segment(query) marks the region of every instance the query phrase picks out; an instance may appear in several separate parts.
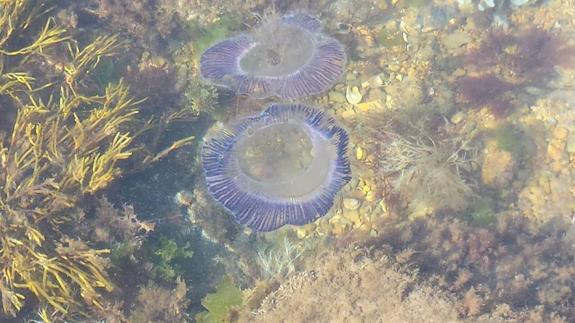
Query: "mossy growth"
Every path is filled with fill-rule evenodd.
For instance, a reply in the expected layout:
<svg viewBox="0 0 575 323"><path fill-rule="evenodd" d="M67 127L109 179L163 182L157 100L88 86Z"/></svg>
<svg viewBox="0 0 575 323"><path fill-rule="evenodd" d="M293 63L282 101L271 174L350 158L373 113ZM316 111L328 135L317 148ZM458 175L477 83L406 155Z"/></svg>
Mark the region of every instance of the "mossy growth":
<svg viewBox="0 0 575 323"><path fill-rule="evenodd" d="M183 276L185 272L185 267L184 263L194 255L190 244L188 243L180 244L164 235L161 235L156 241L152 242L150 249L153 253L152 258L153 266L152 271L153 275L161 279L168 281L172 281L178 276Z"/></svg>
<svg viewBox="0 0 575 323"><path fill-rule="evenodd" d="M389 32L387 29L383 28L378 32L377 31L376 39L379 44L383 46L388 47L400 46L404 44L405 44L405 42L401 33L397 32L393 33Z"/></svg>
<svg viewBox="0 0 575 323"><path fill-rule="evenodd" d="M194 46L195 54L196 58L199 58L204 51L215 42L228 36L233 32L241 29L243 21L239 14L228 12L221 15L218 20L209 26L205 26L196 21L191 21L187 26L187 30L191 35Z"/></svg>
<svg viewBox="0 0 575 323"><path fill-rule="evenodd" d="M195 316L196 321L200 323L212 323L227 322L233 309L242 305L243 299L242 292L227 275L218 285L215 293L208 294L202 299L201 304L208 311L201 312Z"/></svg>
<svg viewBox="0 0 575 323"><path fill-rule="evenodd" d="M493 139L496 143L498 148L511 152L516 159L522 159L530 148L530 142L529 138L525 135L524 131L518 127L510 124L505 124L491 131L488 135L488 139Z"/></svg>
<svg viewBox="0 0 575 323"><path fill-rule="evenodd" d="M137 245L133 243L127 242L122 242L111 249L110 256L111 261L114 266L121 267L127 260L137 249Z"/></svg>
<svg viewBox="0 0 575 323"><path fill-rule="evenodd" d="M480 197L473 202L468 208L465 214L466 218L472 223L479 226L488 226L493 224L496 220L496 216L495 212L493 208L494 201L490 198Z"/></svg>
<svg viewBox="0 0 575 323"><path fill-rule="evenodd" d="M182 106L186 107L191 110L192 114L198 116L202 113L206 113L211 114L215 112L215 108L217 105L218 93L215 87L211 85L201 81L198 77L194 77L185 88L181 101Z"/></svg>
<svg viewBox="0 0 575 323"><path fill-rule="evenodd" d="M116 58L109 57L105 57L100 60L98 65L92 70L90 74L91 78L94 82L99 88L105 88L109 84L113 83L117 83L120 79L122 75L123 70L118 66L126 65L118 62Z"/></svg>

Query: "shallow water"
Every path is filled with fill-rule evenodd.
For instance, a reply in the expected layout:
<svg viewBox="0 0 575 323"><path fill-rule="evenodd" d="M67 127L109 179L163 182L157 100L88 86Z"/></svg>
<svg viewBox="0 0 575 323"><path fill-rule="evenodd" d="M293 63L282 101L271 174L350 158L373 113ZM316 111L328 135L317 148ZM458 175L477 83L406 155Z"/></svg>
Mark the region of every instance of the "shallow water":
<svg viewBox="0 0 575 323"><path fill-rule="evenodd" d="M200 1L26 1L0 4L0 113L0 174L0 246L2 322L446 322L573 322L575 307L575 4L569 0L529 1L440 0ZM318 109L322 114L313 118L261 114L272 103L296 103ZM212 58L209 73L202 69L203 53L222 41L242 38L244 53L230 48ZM235 126L256 121L260 123L239 131ZM222 157L206 154L208 142Z"/></svg>

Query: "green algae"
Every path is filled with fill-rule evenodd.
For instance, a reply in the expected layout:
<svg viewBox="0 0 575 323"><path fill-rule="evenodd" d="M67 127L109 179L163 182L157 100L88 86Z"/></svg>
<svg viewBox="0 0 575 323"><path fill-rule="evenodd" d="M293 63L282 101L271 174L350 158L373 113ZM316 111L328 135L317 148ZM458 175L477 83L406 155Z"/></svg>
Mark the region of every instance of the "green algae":
<svg viewBox="0 0 575 323"><path fill-rule="evenodd" d="M474 201L467 211L466 214L467 219L472 223L479 226L487 226L491 225L495 222L496 218L495 212L492 207L493 203L492 199L482 197Z"/></svg>
<svg viewBox="0 0 575 323"><path fill-rule="evenodd" d="M239 15L232 13L225 13L220 16L219 20L209 26L205 26L196 21L192 21L187 24L187 30L192 36L193 44L195 51L196 58L199 58L200 56L206 49L217 41L225 38L235 31L241 30L243 20Z"/></svg>
<svg viewBox="0 0 575 323"><path fill-rule="evenodd" d="M182 276L185 271L185 267L181 263L190 258L194 255L190 244L188 243L180 244L164 235L162 235L153 247L153 261L154 265L152 271L155 276L165 280L173 280L178 276Z"/></svg>
<svg viewBox="0 0 575 323"><path fill-rule="evenodd" d="M385 47L389 47L400 46L405 44L402 34L398 32L394 33L389 32L389 31L384 28L379 31L376 35L376 39L379 44Z"/></svg>
<svg viewBox="0 0 575 323"><path fill-rule="evenodd" d="M229 316L230 310L241 305L243 301L242 291L237 287L234 284L230 278L226 276L218 285L215 293L211 293L207 295L202 299L201 304L208 311L201 312L195 316L197 322L206 323L227 322Z"/></svg>
<svg viewBox="0 0 575 323"><path fill-rule="evenodd" d="M95 84L100 88L105 88L108 84L117 83L120 79L122 75L123 70L117 67L123 64L118 64L116 59L108 57L103 57L95 68L91 71L90 75Z"/></svg>

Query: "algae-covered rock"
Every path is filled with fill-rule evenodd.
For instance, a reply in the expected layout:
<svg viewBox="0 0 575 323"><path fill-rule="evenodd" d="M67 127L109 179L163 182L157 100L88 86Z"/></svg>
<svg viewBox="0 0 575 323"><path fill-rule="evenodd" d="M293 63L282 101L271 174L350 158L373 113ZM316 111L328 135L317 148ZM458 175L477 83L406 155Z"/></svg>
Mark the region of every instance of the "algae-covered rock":
<svg viewBox="0 0 575 323"><path fill-rule="evenodd" d="M509 151L496 147L495 143L489 144L484 157L481 172L481 179L483 184L495 188L503 188L509 186L515 175L516 167L516 163L512 153Z"/></svg>

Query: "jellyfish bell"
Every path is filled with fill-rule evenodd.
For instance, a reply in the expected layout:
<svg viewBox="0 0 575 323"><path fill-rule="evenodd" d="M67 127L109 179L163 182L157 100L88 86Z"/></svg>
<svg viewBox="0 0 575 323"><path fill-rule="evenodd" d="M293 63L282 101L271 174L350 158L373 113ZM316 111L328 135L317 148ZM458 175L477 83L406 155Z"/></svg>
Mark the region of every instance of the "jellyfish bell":
<svg viewBox="0 0 575 323"><path fill-rule="evenodd" d="M301 225L311 222L328 213L332 206L337 193L350 179L351 172L346 155L348 139L347 133L334 120L318 110L307 106L295 104L272 104L262 114L243 119L218 131L206 140L202 152L202 160L207 187L210 194L226 208L240 224L244 224L256 231L272 231L286 224Z"/></svg>
<svg viewBox="0 0 575 323"><path fill-rule="evenodd" d="M323 92L331 88L343 72L346 62L345 50L338 41L321 33L321 26L316 18L303 14L291 14L271 19L250 33L223 40L206 50L201 57L200 64L201 75L216 84L230 88L238 93L260 98L275 96L285 99L295 99Z"/></svg>

